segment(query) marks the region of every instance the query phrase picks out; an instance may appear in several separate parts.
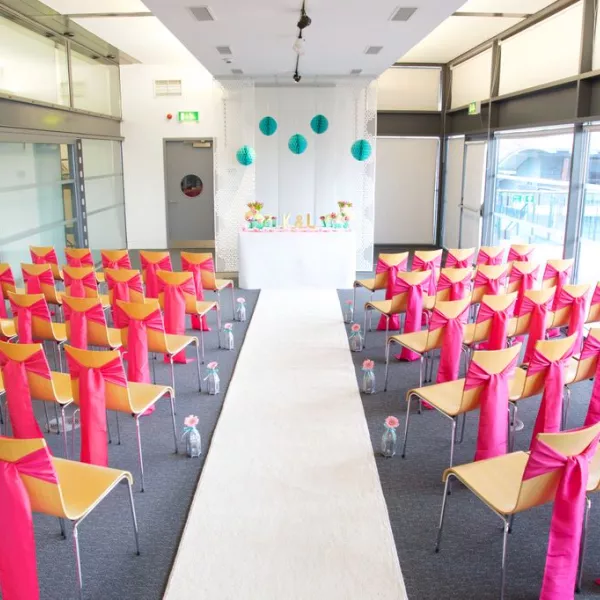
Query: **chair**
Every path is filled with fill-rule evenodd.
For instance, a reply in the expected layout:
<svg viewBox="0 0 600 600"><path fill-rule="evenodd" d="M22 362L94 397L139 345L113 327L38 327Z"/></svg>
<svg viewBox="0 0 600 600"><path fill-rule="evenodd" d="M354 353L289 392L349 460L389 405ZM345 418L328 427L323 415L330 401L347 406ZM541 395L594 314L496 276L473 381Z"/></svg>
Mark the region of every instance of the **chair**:
<svg viewBox="0 0 600 600"><path fill-rule="evenodd" d="M425 298L424 307L426 311L431 311L439 301L448 301L459 300L471 296L472 268L442 268L439 273L435 293L433 296L429 295Z"/></svg>
<svg viewBox="0 0 600 600"><path fill-rule="evenodd" d="M600 322L600 282L595 287L590 304L590 308L586 320L586 324Z"/></svg>
<svg viewBox="0 0 600 600"><path fill-rule="evenodd" d="M84 267L88 266L94 268L95 275L96 279L99 284L105 281L104 273L99 271L95 271L95 262L91 250L88 248L65 248L65 256L67 264L72 267Z"/></svg>
<svg viewBox="0 0 600 600"><path fill-rule="evenodd" d="M445 265L446 268L471 268L473 265L473 261L475 254L475 248L467 248L465 249L448 249Z"/></svg>
<svg viewBox="0 0 600 600"><path fill-rule="evenodd" d="M198 337L192 336L166 334L158 300L148 299L144 304L117 301L117 310L125 313L119 319L123 326L121 331L122 335L123 346L128 349L128 381L139 381L133 377L130 367L132 366L132 355L140 351L144 354L145 364L147 371L148 352L163 354L167 356L171 366L171 386L176 393L174 365L173 358L188 346L193 344L196 348L198 380L199 389L201 389L201 376L199 346ZM142 322L146 333L145 338L141 339L133 338L140 347L137 352L133 350L129 328L132 321L137 322L139 326ZM152 364L154 372L154 360Z"/></svg>
<svg viewBox="0 0 600 600"><path fill-rule="evenodd" d="M108 289L108 294L112 312L112 320L115 327L122 328L118 320L119 315L116 310L116 304L117 300L128 302L144 303L144 293L142 279L139 270L123 269L105 269L105 276Z"/></svg>
<svg viewBox="0 0 600 600"><path fill-rule="evenodd" d="M445 485L435 551L439 553L444 522L449 497L448 493L451 478L457 479L489 508L503 520L503 544L500 574L500 599L504 598L506 575L506 555L508 543L508 536L514 515L554 501L561 484L564 466L556 468L537 476L531 477L527 469L531 454L519 451L483 461L479 461L450 468L442 474ZM600 431L600 424L592 427L562 433L546 434L539 434L537 439L563 457L580 455L595 441ZM575 580L573 585L563 598L571 597L575 588ZM578 548L568 548L569 555L574 550L578 555ZM596 451L595 445L590 449ZM562 554L567 554L567 548ZM583 498L581 504L583 509Z"/></svg>
<svg viewBox="0 0 600 600"><path fill-rule="evenodd" d="M476 263L478 265L490 265L488 266L504 264L506 248L502 246L481 246L478 252Z"/></svg>
<svg viewBox="0 0 600 600"><path fill-rule="evenodd" d="M234 281L230 279L217 279L216 277L214 261L211 253L194 253L181 251L182 270L192 269L192 265L198 265L200 269L202 287L204 291L212 291L216 293L219 306L221 306L220 295L221 291L229 287L231 290L232 318L235 318L235 302Z"/></svg>
<svg viewBox="0 0 600 600"><path fill-rule="evenodd" d="M14 320L11 318L0 318L0 340L5 341L10 341L14 340L17 336L17 332Z"/></svg>
<svg viewBox="0 0 600 600"><path fill-rule="evenodd" d="M10 265L6 263L0 263L0 318L7 319L8 315L6 310L7 292L18 293L24 293L24 289L17 289L15 285L15 280Z"/></svg>
<svg viewBox="0 0 600 600"><path fill-rule="evenodd" d="M508 258L508 262L532 262L533 254L536 248L536 245L520 244L512 244L509 249Z"/></svg>
<svg viewBox="0 0 600 600"><path fill-rule="evenodd" d="M100 250L102 265L103 269L130 269L132 268L128 250Z"/></svg>
<svg viewBox="0 0 600 600"><path fill-rule="evenodd" d="M471 299L471 304L479 304L484 295L492 295L503 294L506 288L509 268L508 264L492 265L479 264L476 269L472 294Z"/></svg>
<svg viewBox="0 0 600 600"><path fill-rule="evenodd" d="M217 314L217 331L218 345L220 349L220 337L221 323L220 308L218 302L204 301L197 301L193 280L193 274L188 272L176 272L158 271L157 276L162 289L159 293L159 303L165 314L165 326L168 333L178 335L185 334L185 324L181 327L181 315L179 307L171 306L166 293L167 288L181 291L183 314L204 317L213 309ZM205 358L204 332L200 329L201 353L203 363ZM174 294L170 297L174 300L179 299L178 294Z"/></svg>
<svg viewBox="0 0 600 600"><path fill-rule="evenodd" d="M542 290L530 290L526 292L523 297L529 300L528 305L535 304L541 306L547 306L548 308L543 329L543 334L551 326L554 317L549 308L553 301L555 293L555 288L549 288ZM532 314L532 310L527 307L522 309L520 314L516 314L514 324L511 328L510 338L527 335L530 333ZM517 305L519 299L517 297Z"/></svg>
<svg viewBox="0 0 600 600"><path fill-rule="evenodd" d="M542 279L542 288L555 287L557 288L557 295L558 295L563 286L568 283L571 276L574 263L574 259L552 259L547 261Z"/></svg>
<svg viewBox="0 0 600 600"><path fill-rule="evenodd" d="M429 356L432 351L441 348L445 340L445 326L433 328L431 320L427 330L420 331L391 336L387 340L385 381L384 390L387 391L387 387L391 344L394 343L399 345L418 355L420 359L419 387L423 387L423 383L426 376L427 363L424 360L429 360ZM466 323L466 312L469 306L469 298L461 300L453 301L439 301L436 305L435 309L448 319L462 319L463 315ZM433 362L431 359L431 370L433 370Z"/></svg>
<svg viewBox="0 0 600 600"><path fill-rule="evenodd" d="M65 295L73 297L86 298L99 298L104 309L110 308L110 301L108 295L99 294L97 277L93 267L89 266L76 267L68 266L64 266L62 270L64 279L65 291Z"/></svg>
<svg viewBox="0 0 600 600"><path fill-rule="evenodd" d="M450 456L449 465L452 467L458 418L462 415L463 419L460 441L463 442L466 414L479 408L482 401L487 401L487 385L483 379L476 379L475 371L483 372L489 375L496 374L505 374L506 381L513 374L520 350L520 345L516 345L510 348L494 351L478 351L474 353L465 378L409 390L406 395L407 407L402 457L405 458L406 453L411 403L413 398L426 402L452 422ZM501 400L505 403L504 412L506 419L506 426L503 431L507 434L508 424L508 385L506 384L506 398ZM487 432L481 432L479 437L483 437Z"/></svg>
<svg viewBox="0 0 600 600"><path fill-rule="evenodd" d="M438 249L440 250L426 251L418 250L414 252L411 268L411 270L416 271L431 270L433 275L429 285L428 296L434 296L437 285L437 280L439 276L439 271L441 267L443 249Z"/></svg>
<svg viewBox="0 0 600 600"><path fill-rule="evenodd" d="M122 347L121 333L120 329L108 327L103 307L100 298L76 298L64 296L65 319L66 325L66 333L71 344L81 349L85 349L89 346L118 350Z"/></svg>
<svg viewBox="0 0 600 600"><path fill-rule="evenodd" d="M60 406L65 458L68 457L66 431L65 410L73 401L70 378L68 374L51 371L45 355L42 344L11 344L0 341L0 367L8 361L13 361L24 365L31 398L43 402L47 429L50 433L50 427L47 404L53 405L57 424L57 434L60 434L59 420L57 410Z"/></svg>
<svg viewBox="0 0 600 600"><path fill-rule="evenodd" d="M583 328L588 311L588 301L592 290L589 284L574 285L566 284L556 294L554 302L554 313L551 328L568 328L568 336L577 333L576 352L579 352L583 336Z"/></svg>
<svg viewBox="0 0 600 600"><path fill-rule="evenodd" d="M144 471L139 418L161 398L168 394L170 401L175 450L177 454L177 437L174 410L174 392L171 387L144 383L127 382L120 353L116 351L91 351L77 349L67 345L65 349L70 371L75 404L79 406L81 401L79 380L81 369L92 369L100 374L105 367L110 367L118 373L124 385L117 384L104 380L104 391L106 410L124 413L132 415L135 419L136 427L139 463L141 476L141 491L144 491ZM120 444L120 431L117 417L118 444Z"/></svg>
<svg viewBox="0 0 600 600"><path fill-rule="evenodd" d="M23 464L25 457L34 453L41 453L40 461L45 461L39 470L47 475L46 480L21 472L21 480L28 494L32 512L36 512L58 518L65 537L64 519L70 520L73 525L73 535L79 593L79 598L83 599L83 584L78 533L79 525L121 481L128 485L130 507L135 535L136 553L140 554L138 531L132 488L133 479L131 473L121 470L96 466L50 456L44 439L34 439L20 440L0 437L0 461L19 464Z"/></svg>
<svg viewBox="0 0 600 600"><path fill-rule="evenodd" d="M509 281L507 287L507 292L511 293L515 291L519 292L519 301L526 291L533 289L537 286L541 265L531 262L517 262L510 264ZM517 314L519 311L520 303L518 300L517 309Z"/></svg>
<svg viewBox="0 0 600 600"><path fill-rule="evenodd" d="M10 300L20 344L32 344L34 339L52 342L54 346L56 362L59 366L59 371L63 372L60 348L67 340L67 331L64 323L56 323L52 321L49 309L43 294L15 294L9 292L8 296Z"/></svg>
<svg viewBox="0 0 600 600"><path fill-rule="evenodd" d="M60 281L63 279L56 253L53 247L50 246L46 247L41 247L29 246L32 263L39 265L46 264L50 265L55 280Z"/></svg>
<svg viewBox="0 0 600 600"><path fill-rule="evenodd" d="M353 284L353 307L356 307L356 292L359 287L366 289L370 292L369 301L372 301L374 292L378 290L386 290L388 286L388 273L392 270L395 272L402 271L406 271L409 253L404 252L395 254L379 254L378 259L375 277L371 279L355 280Z"/></svg>
<svg viewBox="0 0 600 600"><path fill-rule="evenodd" d="M142 269L142 275L146 288L146 297L151 298L157 298L159 290L159 283L156 275L158 271L173 271L170 254L168 251L148 251L140 250L140 257Z"/></svg>
<svg viewBox="0 0 600 600"><path fill-rule="evenodd" d="M55 285L55 279L50 264L46 263L38 264L28 264L22 263L21 268L27 294L43 294L48 304L56 306L61 310L62 304L62 292L57 291ZM63 279L63 275L61 271L61 280Z"/></svg>

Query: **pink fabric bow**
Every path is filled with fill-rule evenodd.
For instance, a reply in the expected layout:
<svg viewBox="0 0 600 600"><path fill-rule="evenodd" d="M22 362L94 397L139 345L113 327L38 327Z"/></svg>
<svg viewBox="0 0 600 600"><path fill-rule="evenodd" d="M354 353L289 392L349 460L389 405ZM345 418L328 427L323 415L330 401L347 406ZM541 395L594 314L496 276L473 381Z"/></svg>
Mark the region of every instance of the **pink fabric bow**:
<svg viewBox="0 0 600 600"><path fill-rule="evenodd" d="M504 260L504 250L500 251L496 256L490 256L487 252L480 248L477 259L477 264L490 265L498 265L503 264Z"/></svg>
<svg viewBox="0 0 600 600"><path fill-rule="evenodd" d="M478 288L485 287L485 294L490 295L498 295L505 287L508 275L506 269L498 278L491 278L479 270L476 273L474 283L474 288Z"/></svg>
<svg viewBox="0 0 600 600"><path fill-rule="evenodd" d="M20 343L27 344L33 343L33 317L37 317L47 322L51 322L51 317L48 306L44 298L41 298L27 307L22 307L17 305L11 301L11 308L13 315L17 315L17 329Z"/></svg>
<svg viewBox="0 0 600 600"><path fill-rule="evenodd" d="M186 309L186 295L196 296L192 277L182 284L173 285L160 281L161 287L160 291L164 292L164 312L165 330L170 334L181 335L185 335ZM187 362L185 350L181 350L174 358L174 362L183 363Z"/></svg>
<svg viewBox="0 0 600 600"><path fill-rule="evenodd" d="M385 300L392 300L394 295L398 293L396 288L397 284L397 273L400 271L405 271L407 266L407 259L396 265L390 265L381 258L379 258L376 267L376 274L387 273L387 278ZM399 330L399 315L392 315L389 321L389 328L393 330ZM386 330L386 317L382 314L377 329L380 330Z"/></svg>
<svg viewBox="0 0 600 600"><path fill-rule="evenodd" d="M600 433L581 454L567 457L540 440L535 440L523 477L524 481L561 469L560 480L554 501L546 560L540 600L563 600L574 597L574 593L580 548L586 489L589 471L589 464L597 450Z"/></svg>
<svg viewBox="0 0 600 600"><path fill-rule="evenodd" d="M72 278L65 270L64 275L64 282L65 286L68 290L68 295L77 298L87 298L86 288L91 290L94 294L89 297L93 297L98 294L98 290L95 272L90 272L80 278Z"/></svg>
<svg viewBox="0 0 600 600"><path fill-rule="evenodd" d="M183 256L181 256L182 271L192 272L193 276L194 285L196 292L196 299L199 301L204 301L204 293L202 281L202 271L214 273L214 261L211 257L200 263L193 263L191 262ZM211 330L206 321L206 317L198 317L198 315L192 315L192 328L196 330L209 331Z"/></svg>
<svg viewBox="0 0 600 600"><path fill-rule="evenodd" d="M477 316L477 324L481 323L485 321L491 320L490 331L487 342L481 344L480 349L491 350L500 350L506 348L507 339L508 325L514 314L516 303L516 298L509 306L502 310L496 310L491 308L485 302L481 302Z"/></svg>
<svg viewBox="0 0 600 600"><path fill-rule="evenodd" d="M94 265L93 257L90 250L86 253L85 253L78 257L73 256L65 253L66 257L67 265L73 267L82 267L89 266L93 267Z"/></svg>
<svg viewBox="0 0 600 600"><path fill-rule="evenodd" d="M518 252L512 247L509 249L508 260L510 262L514 261L519 262L529 262L534 252L534 248L529 249L528 251L522 254Z"/></svg>
<svg viewBox="0 0 600 600"><path fill-rule="evenodd" d="M422 282L417 284L410 284L402 279L397 279L396 293L407 293L407 299L406 314L404 326L404 333L412 333L420 330L423 316L423 297L429 285L429 281L432 275ZM420 355L404 347L400 353L396 357L397 359L407 361L419 360Z"/></svg>
<svg viewBox="0 0 600 600"><path fill-rule="evenodd" d="M530 273L524 273L519 270L512 268L510 274L509 281L511 283L518 281L519 283L516 310L517 315L521 314L521 309L525 296L525 292L533 289L539 274L539 265Z"/></svg>
<svg viewBox="0 0 600 600"><path fill-rule="evenodd" d="M58 265L58 259L55 250L51 249L45 254L39 255L32 250L30 250L31 259L33 264L51 264Z"/></svg>
<svg viewBox="0 0 600 600"><path fill-rule="evenodd" d="M158 270L173 272L170 256L165 256L157 262L151 262L142 255L140 255L142 268L144 274L146 287L146 296L149 298L158 298L159 288L159 282L156 274Z"/></svg>
<svg viewBox="0 0 600 600"><path fill-rule="evenodd" d="M436 308L433 309L430 326L430 331L434 331L444 326L444 328L439 367L436 382L441 383L448 381L453 381L458 378L464 329L468 319L469 305L456 317L452 318L448 318Z"/></svg>
<svg viewBox="0 0 600 600"><path fill-rule="evenodd" d="M480 393L480 412L476 454L474 460L481 460L507 454L509 381L513 377L517 363L518 357L516 357L499 373L490 373L475 361L471 361L466 377L464 390L468 391L474 388L483 387Z"/></svg>
<svg viewBox="0 0 600 600"><path fill-rule="evenodd" d="M2 369L4 383L8 400L7 404L14 437L20 439L26 439L43 438L43 434L37 422L33 411L31 394L27 374L32 373L48 380L51 379L50 369L43 351L39 350L23 361L14 361L0 351L0 365Z"/></svg>
<svg viewBox="0 0 600 600"><path fill-rule="evenodd" d="M132 269L129 255L125 254L116 260L112 260L108 257L102 253L101 258L103 269Z"/></svg>
<svg viewBox="0 0 600 600"><path fill-rule="evenodd" d="M99 368L91 368L83 365L72 356L67 354L70 374L72 379L79 380L79 397L81 432L81 447L80 462L102 466L108 466L108 456L106 410L106 382L122 387L127 387L127 384L120 355Z"/></svg>
<svg viewBox="0 0 600 600"><path fill-rule="evenodd" d="M0 318L7 318L6 303L6 299L4 293L3 284L8 284L14 289L15 284L13 275L9 266L0 274Z"/></svg>
<svg viewBox="0 0 600 600"><path fill-rule="evenodd" d="M592 306L596 306L594 305L600 304L600 284L597 284L597 285L592 296L591 305Z"/></svg>
<svg viewBox="0 0 600 600"><path fill-rule="evenodd" d="M518 316L523 316L531 313L530 319L528 339L523 362L528 363L530 361L535 349L535 344L539 341L545 339L546 327L546 320L547 314L554 300L554 296L551 296L546 302L539 304L535 302L528 297L524 297L521 306Z"/></svg>
<svg viewBox="0 0 600 600"><path fill-rule="evenodd" d="M578 352L581 347L583 336L583 328L586 318L588 310L588 304L589 292L577 297L574 296L569 292L563 288L560 293L555 299L554 306L556 310L571 306L571 309L569 318L568 335L577 334L575 345L575 352Z"/></svg>
<svg viewBox="0 0 600 600"><path fill-rule="evenodd" d="M443 271L439 278L437 286L437 293L449 289L450 291L449 300L461 300L469 295L471 282L471 273L467 274L463 280L457 281L452 281Z"/></svg>
<svg viewBox="0 0 600 600"><path fill-rule="evenodd" d="M548 360L540 351L535 350L528 367L528 374L533 375L544 370L544 389L542 399L534 427L532 439L532 445L538 433L554 433L560 431L563 399L563 392L565 380L565 369L568 361L573 353L573 346L559 359L554 361Z"/></svg>
<svg viewBox="0 0 600 600"><path fill-rule="evenodd" d="M90 321L106 327L106 320L104 312L100 304L96 304L87 310L83 311L72 310L66 303L64 309L65 321L70 323L70 335L69 339L72 346L79 349L87 350L88 346L88 321Z"/></svg>
<svg viewBox="0 0 600 600"><path fill-rule="evenodd" d="M543 280L545 281L556 278L556 287L555 304L552 310L556 310L556 303L557 303L562 289L565 284L568 284L572 271L572 264L567 269L560 271L550 264L546 264L543 276Z"/></svg>
<svg viewBox="0 0 600 600"><path fill-rule="evenodd" d="M474 250L470 255L463 259L459 259L454 255L452 253L448 253L446 261L446 267L453 268L467 268L472 266L473 260Z"/></svg>
<svg viewBox="0 0 600 600"><path fill-rule="evenodd" d="M435 296L437 285L437 271L440 267L442 257L440 253L437 257L430 261L426 261L415 255L412 262L412 271L418 271L431 270L432 275L427 292L429 296Z"/></svg>
<svg viewBox="0 0 600 600"><path fill-rule="evenodd" d="M112 308L113 322L116 328L122 328L126 326L121 323L119 319L123 311L116 311L117 299L126 302L130 302L130 291L138 292L139 294L143 295L143 290L142 281L140 275L136 272L128 281L120 281L116 280L106 273L105 277L108 288L112 293Z"/></svg>
<svg viewBox="0 0 600 600"><path fill-rule="evenodd" d="M589 334L585 340L581 354L580 360L584 360L595 356L597 361L596 371L594 378L594 384L586 417L584 422L584 426L590 426L600 422L600 341Z"/></svg>
<svg viewBox="0 0 600 600"><path fill-rule="evenodd" d="M30 274L23 270L23 276L26 287L26 294L42 294L42 285L46 285L54 287L54 278L51 271L47 270L37 275Z"/></svg>
<svg viewBox="0 0 600 600"><path fill-rule="evenodd" d="M14 461L0 460L0 529L3 533L0 537L0 589L3 600L39 600L39 590L37 574L36 553L32 512L29 496L21 477L26 476L54 484L59 482L49 454L46 448L41 448Z"/></svg>

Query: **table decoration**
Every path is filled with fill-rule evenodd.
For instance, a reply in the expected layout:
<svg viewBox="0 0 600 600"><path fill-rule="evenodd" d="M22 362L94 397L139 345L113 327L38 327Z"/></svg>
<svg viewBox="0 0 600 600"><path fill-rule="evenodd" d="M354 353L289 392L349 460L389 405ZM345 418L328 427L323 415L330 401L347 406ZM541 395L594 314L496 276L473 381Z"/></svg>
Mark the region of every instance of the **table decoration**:
<svg viewBox="0 0 600 600"><path fill-rule="evenodd" d="M232 323L226 323L223 327L223 339L224 337L223 348L227 350L233 351L235 349L234 344L233 327Z"/></svg>
<svg viewBox="0 0 600 600"><path fill-rule="evenodd" d="M394 416L388 416L385 421L385 430L382 437L381 454L386 457L391 457L395 455L396 451L396 446L397 440L396 429L399 425L398 419Z"/></svg>
<svg viewBox="0 0 600 600"><path fill-rule="evenodd" d="M220 390L220 380L218 372L218 364L215 360L207 364L208 375L204 379L207 383L209 395L215 395L219 394Z"/></svg>
<svg viewBox="0 0 600 600"><path fill-rule="evenodd" d="M194 415L188 415L184 421L184 428L182 438L186 444L186 455L191 458L200 457L202 452L201 445L201 436L196 427L199 421L198 417Z"/></svg>
<svg viewBox="0 0 600 600"><path fill-rule="evenodd" d="M376 390L375 389L374 361L369 359L364 359L362 367L363 372L362 387L362 392L368 394L374 394Z"/></svg>
<svg viewBox="0 0 600 600"><path fill-rule="evenodd" d="M235 319L240 322L245 322L247 319L246 309L245 305L246 301L244 297L238 297L236 302Z"/></svg>
<svg viewBox="0 0 600 600"><path fill-rule="evenodd" d="M344 318L344 322L348 324L352 323L353 319L353 301L351 300L346 300L345 303Z"/></svg>
<svg viewBox="0 0 600 600"><path fill-rule="evenodd" d="M359 324L353 324L351 328L351 332L349 340L350 346L351 351L356 352L361 352L363 349L363 345L364 341L361 332L361 328Z"/></svg>

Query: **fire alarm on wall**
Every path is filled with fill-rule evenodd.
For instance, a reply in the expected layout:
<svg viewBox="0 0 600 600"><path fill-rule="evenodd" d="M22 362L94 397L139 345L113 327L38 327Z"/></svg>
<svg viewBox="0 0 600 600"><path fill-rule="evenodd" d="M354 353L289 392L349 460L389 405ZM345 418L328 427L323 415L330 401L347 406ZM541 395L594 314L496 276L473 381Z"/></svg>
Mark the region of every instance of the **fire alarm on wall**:
<svg viewBox="0 0 600 600"><path fill-rule="evenodd" d="M174 116L170 113L169 112L166 116L167 120L171 120L173 117Z"/></svg>

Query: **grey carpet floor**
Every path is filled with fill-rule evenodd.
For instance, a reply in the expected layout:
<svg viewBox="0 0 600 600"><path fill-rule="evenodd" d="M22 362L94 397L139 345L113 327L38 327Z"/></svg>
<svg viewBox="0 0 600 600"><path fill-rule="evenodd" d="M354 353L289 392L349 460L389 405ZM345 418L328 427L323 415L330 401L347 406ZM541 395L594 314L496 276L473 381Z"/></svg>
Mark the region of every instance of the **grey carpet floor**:
<svg viewBox="0 0 600 600"><path fill-rule="evenodd" d="M141 420L142 439L146 484L146 492L139 492L139 474L134 420L120 414L122 445L117 445L114 413L109 418L113 439L109 449L109 465L131 471L135 479L134 496L140 533L141 556L136 556L126 488L119 485L80 526L80 540L85 600L159 600L162 596L210 442L249 322L234 324L236 348L234 352L217 349L214 314L208 320L214 331L206 333L206 361L215 360L219 363L221 386L220 396L208 396L205 382L202 395L198 393L196 364L176 365L177 407L176 421L179 437L182 431L184 417L192 413L200 417L199 430L202 436L203 454L199 459L186 458L184 443L179 441L179 454L174 453L172 427L168 400L159 400L156 413ZM62 540L57 519L35 514L34 522L41 596L42 600L65 600L77 597L76 577L72 537ZM170 382L170 367L159 358L156 362L156 381L166 383ZM246 298L249 320L256 304L258 291L236 291L236 296L242 295ZM59 436L51 434L46 437L54 454L63 457L62 442ZM227 290L223 299L223 322L231 322L231 309ZM79 454L79 430L76 430L76 458ZM35 403L40 424L43 419L39 403ZM188 351L188 356L195 356L193 349ZM232 448L232 452L243 451L239 448Z"/></svg>
<svg viewBox="0 0 600 600"><path fill-rule="evenodd" d="M385 418L392 414L399 418L398 443L402 442L406 410L405 396L408 389L419 386L418 363L392 362L388 392L383 392L385 357L384 344L385 332L368 333L366 350L352 354L360 386L362 361L366 358L374 359L378 393L362 396L364 409L373 444L376 460L409 598L413 600L495 600L499 597L500 563L502 539L501 520L462 486L456 486L449 500L441 552L435 555L434 549L443 491L441 476L449 460L450 422L434 410L412 415L407 455L404 460L398 455L386 459L379 454ZM551 511L550 505L517 515L513 532L509 537L506 600L534 600L538 598L544 567ZM593 583L600 575L600 497L593 497L582 593L576 597L587 600L600 597L600 587ZM592 389L590 381L573 386L572 404L569 416L569 427L582 426ZM517 434L516 449L528 450L540 397L523 402L518 413L526 428ZM455 464L471 462L474 455L477 430L477 414L470 414L467 420L464 442L456 447ZM368 300L368 292L361 290L357 297L356 321L362 325L364 302ZM353 297L350 290L339 291L340 303Z"/></svg>

